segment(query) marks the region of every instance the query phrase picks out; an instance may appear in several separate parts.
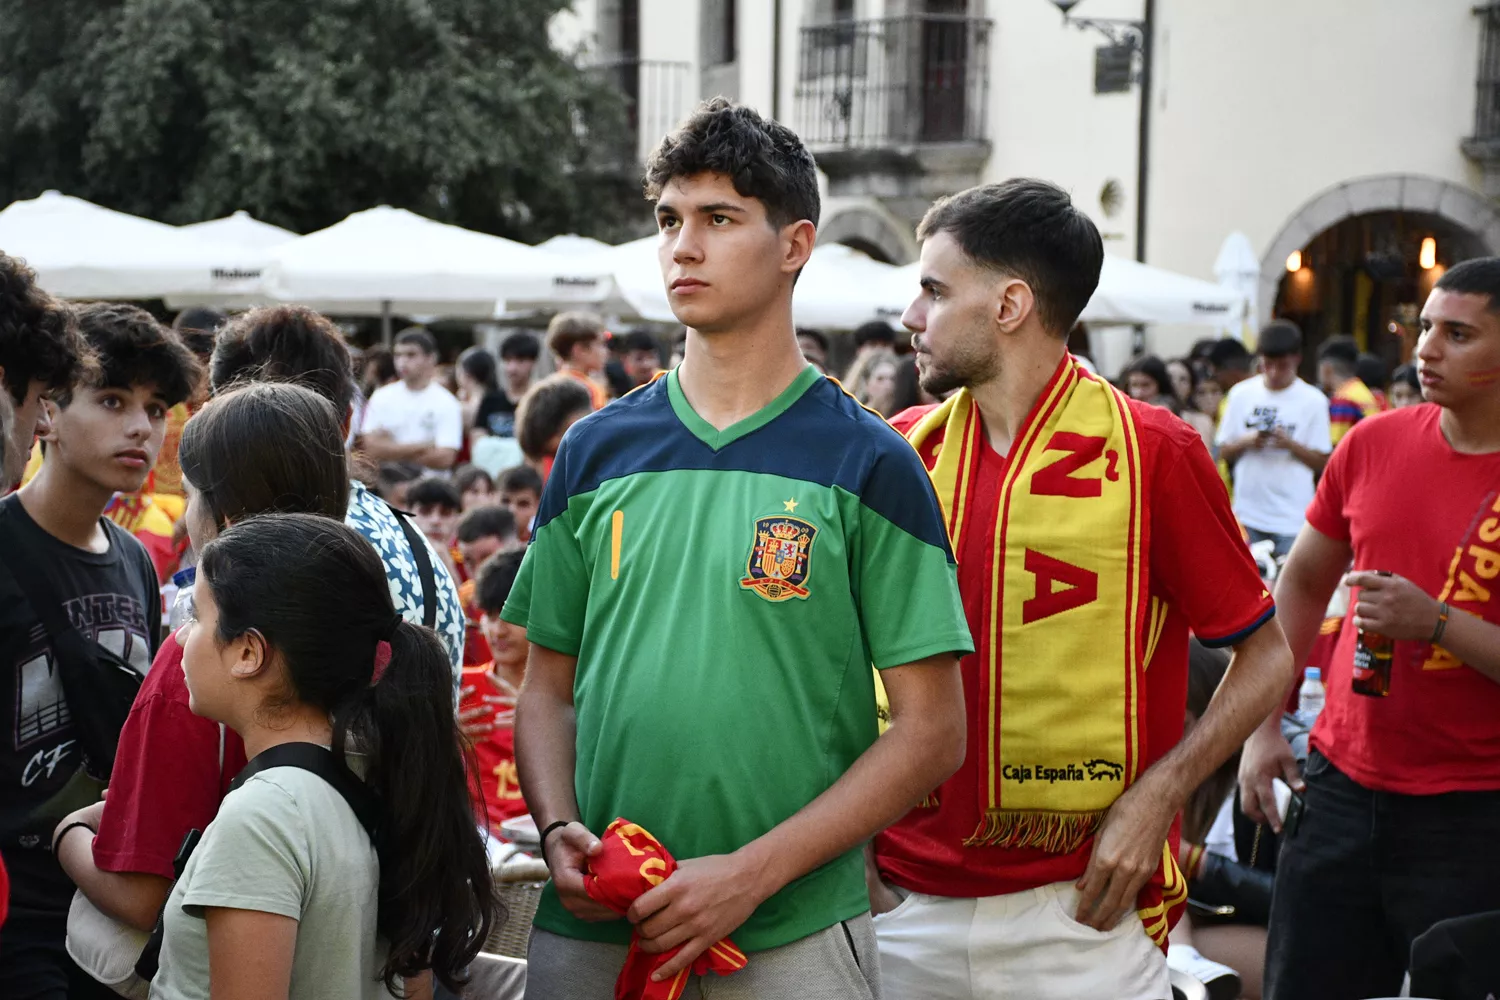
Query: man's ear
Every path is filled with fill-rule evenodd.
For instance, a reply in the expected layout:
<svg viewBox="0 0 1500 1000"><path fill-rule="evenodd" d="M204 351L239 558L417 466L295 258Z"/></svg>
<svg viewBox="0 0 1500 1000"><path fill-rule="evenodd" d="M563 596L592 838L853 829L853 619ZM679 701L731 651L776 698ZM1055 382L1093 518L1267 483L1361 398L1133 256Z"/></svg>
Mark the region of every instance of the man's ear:
<svg viewBox="0 0 1500 1000"><path fill-rule="evenodd" d="M1028 284L1019 279L1013 278L1003 282L996 305L995 317L1001 333L1014 334L1031 317L1035 309L1034 295Z"/></svg>
<svg viewBox="0 0 1500 1000"><path fill-rule="evenodd" d="M782 267L783 273L796 274L807 263L816 241L816 228L812 222L804 219L785 227L782 232L785 243L784 256Z"/></svg>
<svg viewBox="0 0 1500 1000"><path fill-rule="evenodd" d="M56 443L58 436L58 418L63 409L58 403L49 398L42 398L41 406L47 418L46 424L47 430L38 436L39 440L49 443Z"/></svg>

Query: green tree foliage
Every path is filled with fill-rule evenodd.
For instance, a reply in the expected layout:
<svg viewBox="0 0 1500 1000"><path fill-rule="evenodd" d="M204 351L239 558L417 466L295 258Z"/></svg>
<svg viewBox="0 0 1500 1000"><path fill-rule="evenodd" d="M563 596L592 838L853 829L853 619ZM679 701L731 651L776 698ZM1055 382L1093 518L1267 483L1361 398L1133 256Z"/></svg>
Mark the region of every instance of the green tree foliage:
<svg viewBox="0 0 1500 1000"><path fill-rule="evenodd" d="M241 210L303 233L331 224L354 211L385 203L479 230L530 240L572 230L609 238L620 226L616 214L639 194L638 183L599 150L623 148L624 116L620 95L549 44L548 23L567 0L0 0L0 205L54 188L121 210L180 224Z"/></svg>

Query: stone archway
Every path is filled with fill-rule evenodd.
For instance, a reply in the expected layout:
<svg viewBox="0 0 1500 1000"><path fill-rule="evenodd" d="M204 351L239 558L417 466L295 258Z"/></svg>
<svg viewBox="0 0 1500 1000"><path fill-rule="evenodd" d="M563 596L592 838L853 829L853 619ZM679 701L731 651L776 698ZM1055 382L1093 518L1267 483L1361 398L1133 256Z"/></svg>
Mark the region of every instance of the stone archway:
<svg viewBox="0 0 1500 1000"><path fill-rule="evenodd" d="M853 197L830 197L823 200L822 219L819 226L818 239L819 243L843 243L884 263L902 265L916 259L919 250L913 230L904 224L873 198Z"/></svg>
<svg viewBox="0 0 1500 1000"><path fill-rule="evenodd" d="M1314 237L1345 219L1374 212L1401 211L1424 213L1440 217L1474 234L1490 253L1500 253L1500 208L1476 191L1441 179L1419 175L1391 174L1348 180L1322 192L1296 211L1273 239L1262 256L1257 306L1259 326L1270 320L1287 257L1308 244Z"/></svg>

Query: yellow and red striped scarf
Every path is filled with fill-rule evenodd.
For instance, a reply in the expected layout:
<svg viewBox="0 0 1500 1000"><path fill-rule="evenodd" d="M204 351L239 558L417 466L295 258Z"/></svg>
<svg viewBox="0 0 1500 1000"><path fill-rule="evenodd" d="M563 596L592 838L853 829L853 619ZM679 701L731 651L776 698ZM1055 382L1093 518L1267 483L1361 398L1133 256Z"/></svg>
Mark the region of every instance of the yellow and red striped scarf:
<svg viewBox="0 0 1500 1000"><path fill-rule="evenodd" d="M1147 579L1142 534L1142 473L1135 421L1122 394L1066 360L1015 437L1000 492L985 663L981 663L979 711L986 742L980 762L980 824L965 844L1039 848L1056 854L1076 851L1094 833L1107 809L1136 778L1140 768L1139 698L1147 659ZM957 550L962 542L973 469L982 441L980 414L967 390L962 390L913 426L908 436L919 451L939 432L943 442L931 474Z"/></svg>

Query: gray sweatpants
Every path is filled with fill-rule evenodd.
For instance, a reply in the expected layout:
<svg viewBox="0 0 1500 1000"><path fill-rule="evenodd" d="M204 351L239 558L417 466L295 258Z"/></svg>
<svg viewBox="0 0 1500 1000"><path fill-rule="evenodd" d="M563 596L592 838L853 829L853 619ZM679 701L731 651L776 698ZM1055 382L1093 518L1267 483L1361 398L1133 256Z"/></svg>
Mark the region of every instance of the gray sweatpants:
<svg viewBox="0 0 1500 1000"><path fill-rule="evenodd" d="M709 975L691 977L681 1000L881 1000L877 944L868 912L778 948L748 953L747 967L727 976ZM625 946L576 940L534 928L529 945L526 1000L613 1000L615 984L628 950Z"/></svg>

